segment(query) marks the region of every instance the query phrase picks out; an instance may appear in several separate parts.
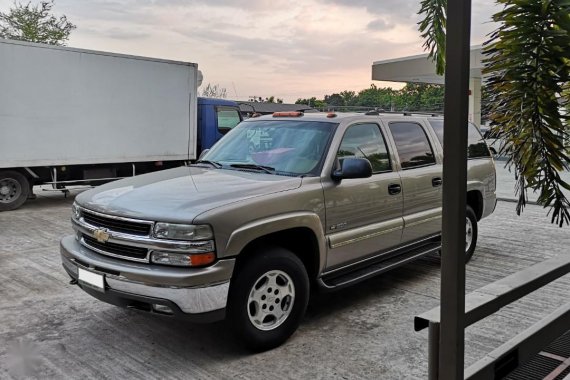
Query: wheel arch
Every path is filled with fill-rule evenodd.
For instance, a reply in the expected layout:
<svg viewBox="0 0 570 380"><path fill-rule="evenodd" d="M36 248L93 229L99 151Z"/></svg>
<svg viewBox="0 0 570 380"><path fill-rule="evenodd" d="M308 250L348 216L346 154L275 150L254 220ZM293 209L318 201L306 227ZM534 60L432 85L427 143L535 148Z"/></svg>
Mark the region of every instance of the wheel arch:
<svg viewBox="0 0 570 380"><path fill-rule="evenodd" d="M478 221L482 218L483 210L483 198L482 193L478 190L471 190L467 192L467 205L471 207L475 213L476 216Z"/></svg>
<svg viewBox="0 0 570 380"><path fill-rule="evenodd" d="M294 253L304 264L310 279L314 279L324 268L326 257L326 246L320 218L316 214L294 213L253 222L235 231L231 235L225 249L226 253L237 256L237 265L251 255L264 246L280 246Z"/></svg>

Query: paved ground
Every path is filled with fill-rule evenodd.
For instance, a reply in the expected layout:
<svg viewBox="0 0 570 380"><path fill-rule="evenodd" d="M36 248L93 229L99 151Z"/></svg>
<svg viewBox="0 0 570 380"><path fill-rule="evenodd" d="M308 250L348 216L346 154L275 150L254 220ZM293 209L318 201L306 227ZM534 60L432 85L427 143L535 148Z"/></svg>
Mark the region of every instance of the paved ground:
<svg viewBox="0 0 570 380"><path fill-rule="evenodd" d="M496 160L496 167L498 180L497 187L497 195L500 199L507 200L515 200L515 187L516 183L514 173L505 167L506 160ZM527 191L527 197L530 202L536 202L539 194ZM564 171L559 173L564 182L570 183L570 172ZM563 189L564 194L570 199L570 191Z"/></svg>
<svg viewBox="0 0 570 380"><path fill-rule="evenodd" d="M70 233L69 210L73 198L63 199L60 194L39 194L38 199L15 211L0 213L0 372L0 378L126 378L149 379L159 378L240 379L306 378L383 379L425 379L427 370L427 332L413 332L413 317L439 304L439 265L435 259L425 259L340 292L312 297L306 318L295 335L283 346L266 353L250 355L229 337L229 330L223 322L210 325L194 325L122 309L99 302L82 292L78 287L67 285L68 279L60 265L57 240ZM521 218L516 216L513 203L499 202L495 213L481 223L478 248L467 269L467 290L472 290L555 255L569 254L570 233L549 223L544 208L529 205ZM566 302L570 291L570 277L566 276L545 288L504 309L499 313L467 329L466 364L470 364Z"/></svg>

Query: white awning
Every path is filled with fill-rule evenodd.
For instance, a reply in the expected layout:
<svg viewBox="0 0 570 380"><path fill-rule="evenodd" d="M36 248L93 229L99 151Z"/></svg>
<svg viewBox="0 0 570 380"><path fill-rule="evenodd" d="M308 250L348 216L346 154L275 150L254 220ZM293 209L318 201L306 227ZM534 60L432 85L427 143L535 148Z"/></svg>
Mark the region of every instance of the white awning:
<svg viewBox="0 0 570 380"><path fill-rule="evenodd" d="M435 64L428 57L428 53L425 54L412 56L386 60L374 62L372 66L372 79L381 81L402 82L430 83L439 84L444 84L444 77L436 74L435 69ZM482 46L472 46L470 54L470 78L482 78Z"/></svg>

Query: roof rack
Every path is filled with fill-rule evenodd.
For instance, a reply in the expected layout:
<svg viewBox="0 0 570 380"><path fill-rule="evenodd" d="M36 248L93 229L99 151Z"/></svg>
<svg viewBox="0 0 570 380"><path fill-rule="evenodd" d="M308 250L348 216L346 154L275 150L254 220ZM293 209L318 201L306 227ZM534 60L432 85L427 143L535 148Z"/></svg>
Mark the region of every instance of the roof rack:
<svg viewBox="0 0 570 380"><path fill-rule="evenodd" d="M373 109L375 110L370 110L366 112L365 111L365 115L370 115L391 114L396 114L406 116L421 115L426 116L430 116L434 117L443 115L443 113L438 112L406 111L386 111L382 109Z"/></svg>

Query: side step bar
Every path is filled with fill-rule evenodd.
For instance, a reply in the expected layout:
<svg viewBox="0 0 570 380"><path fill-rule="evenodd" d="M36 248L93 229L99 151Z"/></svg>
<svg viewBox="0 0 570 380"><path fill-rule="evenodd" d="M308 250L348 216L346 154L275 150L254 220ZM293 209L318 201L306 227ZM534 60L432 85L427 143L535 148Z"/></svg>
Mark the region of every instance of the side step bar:
<svg viewBox="0 0 570 380"><path fill-rule="evenodd" d="M438 241L432 241L413 248L388 258L382 255L375 260L367 262L363 265L355 265L345 270L323 275L318 281L319 286L327 290L339 289L370 278L382 273L418 259L428 254L436 252L441 249L441 243Z"/></svg>

